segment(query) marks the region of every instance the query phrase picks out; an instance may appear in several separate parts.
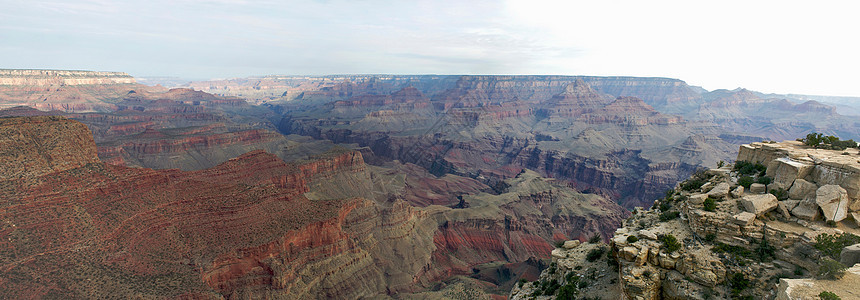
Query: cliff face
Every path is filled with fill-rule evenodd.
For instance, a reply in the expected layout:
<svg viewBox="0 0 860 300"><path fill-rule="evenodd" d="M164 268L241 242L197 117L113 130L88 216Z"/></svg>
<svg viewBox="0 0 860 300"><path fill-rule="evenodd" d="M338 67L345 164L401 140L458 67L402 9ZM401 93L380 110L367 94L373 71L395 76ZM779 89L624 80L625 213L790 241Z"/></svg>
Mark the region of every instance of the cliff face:
<svg viewBox="0 0 860 300"><path fill-rule="evenodd" d="M486 286L507 288L521 274L535 274L539 265L528 261L548 255L553 239L584 238L596 232L607 234L617 226L626 211L597 195L584 195L527 171L508 181L506 190L497 195L478 191L487 188L476 181L451 175L435 182L430 174L414 171L408 177L384 167L367 167L360 152L340 148L289 163L263 151L252 151L210 168L192 171L133 168L102 163L96 158L96 147L84 124L58 117L1 118L6 139L0 146L3 162L14 162L0 181L0 218L7 221L0 225L0 295L7 298L26 292L34 297L97 298L105 296L205 298L236 297L334 298L349 299L376 295L422 293L444 279L473 274L473 268L488 274L503 274L475 280ZM448 191L447 205L459 195L463 201L452 207L433 205L418 209L406 201L425 201L410 196L444 183ZM143 132L149 137L162 138L162 132ZM40 157L30 159L25 153L38 153Z"/></svg>
<svg viewBox="0 0 860 300"><path fill-rule="evenodd" d="M136 83L135 79L126 73L120 72L73 71L55 70L22 70L0 69L0 85L33 86L74 85L92 85L115 84L132 84Z"/></svg>
<svg viewBox="0 0 860 300"><path fill-rule="evenodd" d="M856 191L857 173L857 149L842 151L813 149L796 142L756 143L740 147L736 165L698 173L668 193L649 210L637 209L614 234L609 245L593 246L579 246L575 242L552 251L555 269L543 273L537 282L524 284L512 291L511 299L524 299L535 292L542 293L549 282L564 286L577 283L574 279L587 280L590 294L611 294L620 292L619 298L636 299L735 299L741 297L751 297L759 299L806 299L817 297L819 292L828 291L845 298L856 297L860 292L856 287L858 261L852 256L860 240L856 222L849 215L859 216ZM586 267L599 269L591 264L596 258L610 261L612 275L605 277L589 277ZM843 278L836 280L814 280L826 277L828 268L854 266ZM773 180L767 185L754 183L746 187L739 185L745 176ZM607 257L587 254L600 247L609 253ZM561 288L563 292L576 294L585 291ZM561 295L562 291L551 291L553 295Z"/></svg>
<svg viewBox="0 0 860 300"><path fill-rule="evenodd" d="M677 116L662 114L638 98L624 97L613 99L592 88L587 81L610 82L606 78L547 76L462 76L452 88L428 97L415 88L405 88L389 95L370 94L355 96L325 105L306 107L287 105L280 109L286 113L279 126L282 133L306 135L339 143L356 143L370 148L376 157L417 164L437 175L448 173L472 177L482 176L488 186L512 176L508 170L527 168L539 171L545 175L569 181L579 189L597 192L630 208L644 204L699 165L729 159L719 150L735 148L712 134L706 134L714 145L666 157L663 153L689 138L714 129L690 124ZM686 156L682 161L671 159L678 155Z"/></svg>

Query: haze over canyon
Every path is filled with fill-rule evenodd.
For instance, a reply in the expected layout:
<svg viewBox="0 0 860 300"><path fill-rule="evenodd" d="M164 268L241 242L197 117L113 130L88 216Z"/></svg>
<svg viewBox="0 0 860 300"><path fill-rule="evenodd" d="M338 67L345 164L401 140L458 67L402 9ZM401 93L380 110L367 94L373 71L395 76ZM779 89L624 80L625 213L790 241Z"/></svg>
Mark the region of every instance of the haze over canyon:
<svg viewBox="0 0 860 300"><path fill-rule="evenodd" d="M735 161L740 145L754 142L792 140L814 132L860 140L860 123L836 99L814 96L765 94L744 89L710 91L670 78L575 76L378 75L268 76L182 83L172 88L145 85L123 72L0 69L0 288L1 298L124 298L139 297L196 299L247 298L434 298L505 299L519 282L540 279L557 244L572 240L609 242L633 211L648 208L696 171Z"/></svg>

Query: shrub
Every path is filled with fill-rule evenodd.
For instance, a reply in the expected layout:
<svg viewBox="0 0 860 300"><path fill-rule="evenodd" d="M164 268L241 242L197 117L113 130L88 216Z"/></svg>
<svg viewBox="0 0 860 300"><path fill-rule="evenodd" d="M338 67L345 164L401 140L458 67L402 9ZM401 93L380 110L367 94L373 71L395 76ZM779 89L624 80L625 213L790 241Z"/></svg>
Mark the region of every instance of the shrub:
<svg viewBox="0 0 860 300"><path fill-rule="evenodd" d="M737 161L734 166L733 170L737 171L739 175L749 175L762 174L766 171L766 167L758 162L754 164L746 161Z"/></svg>
<svg viewBox="0 0 860 300"><path fill-rule="evenodd" d="M817 275L818 279L838 280L844 275L846 267L839 262L832 259L827 256L820 261L819 268Z"/></svg>
<svg viewBox="0 0 860 300"><path fill-rule="evenodd" d="M651 272L646 270L646 272L645 270L642 274L642 276L650 279L651 275Z"/></svg>
<svg viewBox="0 0 860 300"><path fill-rule="evenodd" d="M769 244L766 238L763 238L761 242L756 248L754 253L760 262L769 261L775 258L775 247Z"/></svg>
<svg viewBox="0 0 860 300"><path fill-rule="evenodd" d="M742 177L738 179L738 184L742 186L744 186L745 189L749 189L752 183L754 183L754 179L752 177L748 176L742 176Z"/></svg>
<svg viewBox="0 0 860 300"><path fill-rule="evenodd" d="M564 241L562 240L558 240L557 242L556 240L554 244L555 248L562 248L564 243Z"/></svg>
<svg viewBox="0 0 860 300"><path fill-rule="evenodd" d="M523 285L528 282L528 280L524 278L520 278L519 282L518 280L518 285L521 289Z"/></svg>
<svg viewBox="0 0 860 300"><path fill-rule="evenodd" d="M704 240L709 242L713 242L716 238L716 234L712 233L709 233L705 235Z"/></svg>
<svg viewBox="0 0 860 300"><path fill-rule="evenodd" d="M586 254L586 260L589 262L593 262L599 259L604 254L605 250L601 247L593 249Z"/></svg>
<svg viewBox="0 0 860 300"><path fill-rule="evenodd" d="M722 160L720 160L719 162L718 160L717 166L718 168L722 168L725 164L726 163Z"/></svg>
<svg viewBox="0 0 860 300"><path fill-rule="evenodd" d="M578 292L576 284L568 283L560 288L557 295L556 299L561 300L574 300L577 293Z"/></svg>
<svg viewBox="0 0 860 300"><path fill-rule="evenodd" d="M598 243L602 241L602 239L599 233L596 233L590 237L588 241L588 243Z"/></svg>
<svg viewBox="0 0 860 300"><path fill-rule="evenodd" d="M771 183L772 183L772 178L765 176L761 177L759 177L756 181L756 182L761 184L768 185Z"/></svg>
<svg viewBox="0 0 860 300"><path fill-rule="evenodd" d="M860 243L860 237L849 233L838 235L832 235L824 233L816 236L816 241L813 247L822 252L822 254L834 259L839 259L839 256L843 248L855 244Z"/></svg>
<svg viewBox="0 0 860 300"><path fill-rule="evenodd" d="M817 296L822 300L841 300L841 298L837 295L834 293L827 291L823 291Z"/></svg>
<svg viewBox="0 0 860 300"><path fill-rule="evenodd" d="M789 192L782 188L777 188L779 189L774 189L770 191L770 194L774 195L778 200L782 201L783 200L787 200L789 197Z"/></svg>
<svg viewBox="0 0 860 300"><path fill-rule="evenodd" d="M635 235L631 235L627 237L627 242L630 243L634 243L638 241L639 240L638 237L634 236Z"/></svg>
<svg viewBox="0 0 860 300"><path fill-rule="evenodd" d="M704 202L703 204L704 208L705 211L714 212L716 209L716 200L712 198L708 197Z"/></svg>
<svg viewBox="0 0 860 300"><path fill-rule="evenodd" d="M731 289L731 294L736 297L744 290L748 288L751 282L741 273L733 273L729 278L728 282Z"/></svg>
<svg viewBox="0 0 860 300"><path fill-rule="evenodd" d="M671 210L672 206L668 201L660 201L659 209L663 212L665 212Z"/></svg>
<svg viewBox="0 0 860 300"><path fill-rule="evenodd" d="M712 252L719 253L724 253L729 254L736 258L739 257L748 258L752 258L753 255L752 252L745 248L738 246L734 246L722 243L717 243L717 245L712 248Z"/></svg>
<svg viewBox="0 0 860 300"><path fill-rule="evenodd" d="M680 212L676 211L667 211L669 212L664 212L659 215L659 220L662 222L664 222L672 220L677 218L680 216Z"/></svg>
<svg viewBox="0 0 860 300"><path fill-rule="evenodd" d="M804 272L804 270L803 268L799 266L795 266L794 272L794 275L798 276L802 276Z"/></svg>
<svg viewBox="0 0 860 300"><path fill-rule="evenodd" d="M548 283L548 284L544 289L543 295L554 295L559 288L561 287L559 283L557 281L553 280Z"/></svg>
<svg viewBox="0 0 860 300"><path fill-rule="evenodd" d="M698 189L706 182L704 179L694 178L690 178L682 183L681 185L681 189L685 191L690 191Z"/></svg>
<svg viewBox="0 0 860 300"><path fill-rule="evenodd" d="M674 252L680 249L681 245L673 235L669 234L664 234L666 235L659 235L657 239L661 242L668 252Z"/></svg>

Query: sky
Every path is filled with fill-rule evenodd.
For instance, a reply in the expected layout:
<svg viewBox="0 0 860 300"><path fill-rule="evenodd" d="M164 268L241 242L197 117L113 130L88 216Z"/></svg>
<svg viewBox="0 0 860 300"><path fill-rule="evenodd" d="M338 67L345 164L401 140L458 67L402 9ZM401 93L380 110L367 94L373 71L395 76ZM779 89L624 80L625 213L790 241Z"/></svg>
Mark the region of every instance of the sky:
<svg viewBox="0 0 860 300"><path fill-rule="evenodd" d="M854 1L659 1L444 0L434 1L329 0L305 1L244 0L75 0L0 0L0 68L70 69L126 72L134 76L171 76L197 80L268 75L383 74L503 74L645 76L677 78L709 90L743 88L764 92L846 96L860 96L860 42L858 38L860 2Z"/></svg>

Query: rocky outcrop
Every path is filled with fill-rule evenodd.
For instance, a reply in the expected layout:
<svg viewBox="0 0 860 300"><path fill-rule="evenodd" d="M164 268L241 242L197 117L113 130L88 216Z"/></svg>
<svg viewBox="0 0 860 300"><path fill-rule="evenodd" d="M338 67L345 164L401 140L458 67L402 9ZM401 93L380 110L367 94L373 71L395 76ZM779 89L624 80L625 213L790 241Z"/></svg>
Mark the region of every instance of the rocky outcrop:
<svg viewBox="0 0 860 300"><path fill-rule="evenodd" d="M844 151L838 151L809 148L796 141L787 141L780 143L756 143L741 146L738 155L738 160L767 165L767 175L773 178L774 183L781 185L787 190L790 199L803 200L792 212L797 209L797 215L805 219L812 219L819 215L819 207L826 220L839 221L844 219L852 212L860 210L860 193L860 163L854 157L859 154L856 149L848 149Z"/></svg>
<svg viewBox="0 0 860 300"><path fill-rule="evenodd" d="M795 195L804 195L804 200L779 199L773 194L748 194L727 192L734 189L742 174L727 168L698 173L656 202L652 210L637 209L613 235L609 258L582 253L575 253L565 248L553 250L553 257L560 263L567 260L578 262L607 259L610 266L617 265L614 278L619 283L588 294L611 294L620 289L622 294L614 299L732 299L743 297L762 299L805 299L817 296L822 291L830 291L848 298L857 293L853 271L836 281L816 280L809 278L824 268L824 257L844 258L848 266L853 265L856 247L833 242L835 237L855 241L859 232L853 224L838 221L840 203L846 203L847 193L838 185L815 186L813 172L794 181L798 186ZM543 283L513 289L511 299L522 299L545 292ZM783 161L767 167L763 173L798 178L788 170L802 170L802 168L786 168ZM772 161L782 157L770 153L740 153L738 158L769 157ZM568 281L555 278L552 271L545 271L540 277L542 281L553 280L564 286ZM822 220L806 215L822 213L838 216ZM562 291L552 291L547 294L561 297ZM812 165L824 164L828 160L815 160ZM794 149L792 154L804 153L803 149ZM827 154L810 149L807 153L812 153ZM808 181L815 189L803 185ZM781 196L785 193L770 189ZM823 206L815 202L820 198Z"/></svg>

